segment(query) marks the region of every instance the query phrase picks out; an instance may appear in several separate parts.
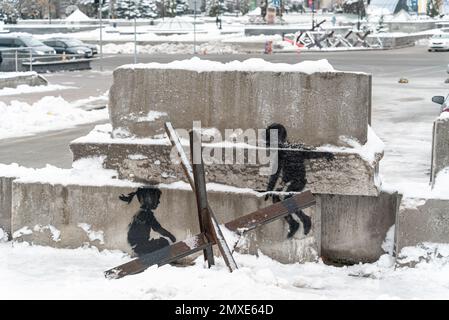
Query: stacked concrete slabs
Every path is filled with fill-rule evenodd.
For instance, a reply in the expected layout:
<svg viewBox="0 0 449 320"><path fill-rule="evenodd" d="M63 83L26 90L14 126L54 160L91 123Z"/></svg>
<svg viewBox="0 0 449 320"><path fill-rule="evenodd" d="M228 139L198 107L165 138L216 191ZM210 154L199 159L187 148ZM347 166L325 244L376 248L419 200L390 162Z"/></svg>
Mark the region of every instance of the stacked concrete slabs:
<svg viewBox="0 0 449 320"><path fill-rule="evenodd" d="M114 83L111 89L109 106L111 126L74 141L71 145L75 161L95 157L102 160L103 168L117 170L117 181L156 186L161 192L160 203L155 212L158 221L179 240L196 233L196 209L192 191L184 181L180 167L172 162L169 141L163 137L163 122L169 120L179 129L191 129L193 121L201 121L202 126L212 128L223 134L226 129L263 129L273 123L280 123L287 129L289 142L306 144L311 149L307 151L292 148L296 152L324 153L320 156L304 159L302 163L308 183L306 187L317 196L317 206L304 212L312 218L312 231L305 236L301 227L291 238L286 238L290 227L283 219L255 231L247 239L241 239L239 247L242 251L255 253L261 252L284 263L310 261L322 255L325 260L349 263L375 260L382 254L381 245L387 231L395 221L397 196L381 192L377 176L378 164L383 155L381 150L372 147L368 132L371 103L371 76L363 73L338 72L317 67L318 72L302 71L294 66L288 71L276 65L261 64L259 71L244 66L252 63L230 64L229 68L219 63L205 70L191 69L192 60L176 65L154 65L121 67L114 72ZM107 185L97 186L67 183L58 185L38 181L33 183L19 181L13 182L12 203L12 231L19 231L25 226L38 231L17 233L17 237L42 244L75 248L85 242L105 248L132 252L127 240L127 229L138 207L136 200L129 205L118 200L118 196L132 191L134 187ZM262 191L267 189L269 176L260 174L262 168L257 164L206 164L206 178L210 195L209 202L222 223L270 204ZM51 230L50 225L60 231L57 242ZM280 183L276 188L285 189L288 183ZM242 145L231 145L234 151ZM91 236L102 231L102 237ZM333 153L332 159L323 155ZM229 142L222 145L229 149Z"/></svg>

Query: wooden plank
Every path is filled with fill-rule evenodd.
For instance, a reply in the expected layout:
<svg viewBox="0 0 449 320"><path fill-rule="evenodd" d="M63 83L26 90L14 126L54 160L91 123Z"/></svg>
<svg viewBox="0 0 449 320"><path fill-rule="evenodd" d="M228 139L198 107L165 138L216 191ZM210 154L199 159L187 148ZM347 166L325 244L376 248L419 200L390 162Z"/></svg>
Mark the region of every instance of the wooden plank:
<svg viewBox="0 0 449 320"><path fill-rule="evenodd" d="M192 161L192 165L194 181L194 188L196 199L200 228L200 232L204 233L209 242L216 243L212 225L211 224L211 218L208 210L208 206L204 167L201 154L201 137L196 132L192 131L189 133L190 137L190 149ZM213 251L209 248L204 251L205 259L208 263L209 269L214 263ZM194 158L194 146L199 144L199 148L200 155L196 157L199 163L195 163Z"/></svg>
<svg viewBox="0 0 449 320"><path fill-rule="evenodd" d="M136 274L141 272L153 265L161 266L175 261L190 255L196 252L203 250L208 247L211 247L211 243L206 239L205 235L201 233L183 241L176 242L176 243L153 252L143 255L138 258L104 272L106 278L111 279L118 279L128 275Z"/></svg>
<svg viewBox="0 0 449 320"><path fill-rule="evenodd" d="M211 218L213 229L214 235L217 241L217 244L222 255L228 267L231 272L238 268L221 230L220 231L219 225L214 213L208 204L209 214ZM180 157L182 166L189 182L193 190L195 189L193 174L193 170L187 158L177 135L173 127L169 121L165 125L166 131L172 143L176 148Z"/></svg>
<svg viewBox="0 0 449 320"><path fill-rule="evenodd" d="M270 206L238 218L225 224L226 228L237 233L242 234L263 225L293 213L297 210L306 208L313 205L317 202L311 192L307 190L307 191L298 194L281 202L276 203Z"/></svg>

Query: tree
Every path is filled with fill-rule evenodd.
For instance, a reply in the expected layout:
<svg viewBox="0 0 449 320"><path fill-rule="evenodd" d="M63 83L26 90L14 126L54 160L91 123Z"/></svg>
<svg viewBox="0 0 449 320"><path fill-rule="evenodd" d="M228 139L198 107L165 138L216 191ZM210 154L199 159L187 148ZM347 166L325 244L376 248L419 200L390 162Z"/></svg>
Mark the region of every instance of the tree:
<svg viewBox="0 0 449 320"><path fill-rule="evenodd" d="M19 14L16 8L17 1L15 0L3 0L0 4L0 21L4 21L6 23L14 23L17 19L19 15Z"/></svg>
<svg viewBox="0 0 449 320"><path fill-rule="evenodd" d="M437 6L434 0L428 0L427 5L426 11L428 16L433 17L437 16L439 13Z"/></svg>

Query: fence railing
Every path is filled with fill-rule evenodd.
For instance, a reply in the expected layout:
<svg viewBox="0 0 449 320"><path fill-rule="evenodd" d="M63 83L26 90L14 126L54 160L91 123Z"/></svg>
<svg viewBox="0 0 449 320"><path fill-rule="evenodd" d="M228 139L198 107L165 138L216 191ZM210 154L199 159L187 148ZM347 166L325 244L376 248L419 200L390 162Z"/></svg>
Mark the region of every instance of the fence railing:
<svg viewBox="0 0 449 320"><path fill-rule="evenodd" d="M1 48L0 51L2 55L3 59L3 63L7 62L9 60L13 59L14 61L15 67L15 71L18 72L19 70L19 61L21 62L25 60L29 60L29 67L31 72L33 69L33 55L32 48L17 48L5 49Z"/></svg>
<svg viewBox="0 0 449 320"><path fill-rule="evenodd" d="M74 54L61 54L41 55L33 54L33 48L2 48L0 51L4 60L2 64L6 64L7 66L1 69L7 69L7 71L24 71L26 70L33 71L33 65L36 65L46 63L56 63L66 61L72 61L76 59L81 59L85 58L84 55Z"/></svg>

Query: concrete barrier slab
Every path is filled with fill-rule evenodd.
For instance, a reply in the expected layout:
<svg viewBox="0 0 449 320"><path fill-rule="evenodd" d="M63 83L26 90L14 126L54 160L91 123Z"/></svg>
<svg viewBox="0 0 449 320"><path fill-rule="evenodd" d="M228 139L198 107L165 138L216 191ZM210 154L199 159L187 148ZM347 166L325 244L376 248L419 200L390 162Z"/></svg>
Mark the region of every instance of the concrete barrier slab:
<svg viewBox="0 0 449 320"><path fill-rule="evenodd" d="M12 229L15 239L29 241L35 244L57 247L74 248L88 244L103 249L118 249L132 254L132 250L127 240L128 227L139 208L137 199L128 204L118 199L121 194L128 194L136 189L126 187L106 186L56 185L45 183L28 183L17 181L13 183L12 198ZM315 260L319 253L319 245L314 238L319 221L319 214L314 214L314 208L306 209L307 214L311 215L313 228L310 234L304 237L301 228L293 238L287 240L288 226L284 219L266 226L248 238L249 243L241 249L253 253L258 250L282 262L301 262ZM178 183L175 188L160 186L161 196L159 205L154 212L158 222L178 239L184 239L199 232L195 197L188 184ZM256 193L239 191L209 191L208 199L219 221L223 223L271 204ZM151 231L151 237L158 237L157 232Z"/></svg>
<svg viewBox="0 0 449 320"><path fill-rule="evenodd" d="M424 242L449 243L449 200L446 199L403 198L400 209L396 218L396 252L398 252L403 248L409 246L414 246Z"/></svg>
<svg viewBox="0 0 449 320"><path fill-rule="evenodd" d="M274 123L279 123L285 126L288 133L289 141L318 146L325 144L343 145L341 136L353 137L362 144L366 143L371 101L371 75L361 73L339 72L327 72L333 69L327 64L323 62L301 64L289 66L289 72L284 65L258 62L259 68L252 68L250 61L225 64L192 60L167 64L131 65L118 68L114 72L114 81L110 91L109 111L114 133L128 134L128 136L149 137L163 132L162 122L171 120L175 128L192 128L192 121L201 121L203 127L217 127L223 135L225 129L263 129Z"/></svg>
<svg viewBox="0 0 449 320"><path fill-rule="evenodd" d="M143 139L130 141L126 139L104 139L102 143L98 142L87 142L96 140L99 138L94 134L92 140L88 136L74 141L70 146L75 161L85 158L103 156L105 157L104 164L105 168L117 170L119 178L144 183L170 183L182 180L186 181L184 173L180 165L175 163L171 159L176 160L176 155L167 139L147 140ZM315 193L378 196L380 185L378 174L378 164L383 154L379 153L373 154L373 162L369 161L354 149L347 148L343 150L332 152L334 159L328 159L325 152L320 149L316 154L322 154L320 158L302 160L304 165L305 175L307 182L306 187ZM244 162L229 164L219 163L205 159L206 180L210 183L216 183L229 185L241 188L250 188L254 190L266 190L272 171L265 171L269 167L256 162L248 163L248 149L227 147L219 149L224 159L226 154L238 153L243 155ZM277 188L286 186L279 177ZM298 162L298 176L302 164ZM187 145L184 150L189 154ZM205 154L212 154L208 150ZM293 158L292 162L298 160ZM207 144L203 145L207 148Z"/></svg>
<svg viewBox="0 0 449 320"><path fill-rule="evenodd" d="M400 200L400 195L382 192L378 197L365 196L318 195L321 201L322 226L321 237L321 253L324 260L337 263L369 263L377 261L384 252L382 248L382 244L390 227L395 224L395 219Z"/></svg>

